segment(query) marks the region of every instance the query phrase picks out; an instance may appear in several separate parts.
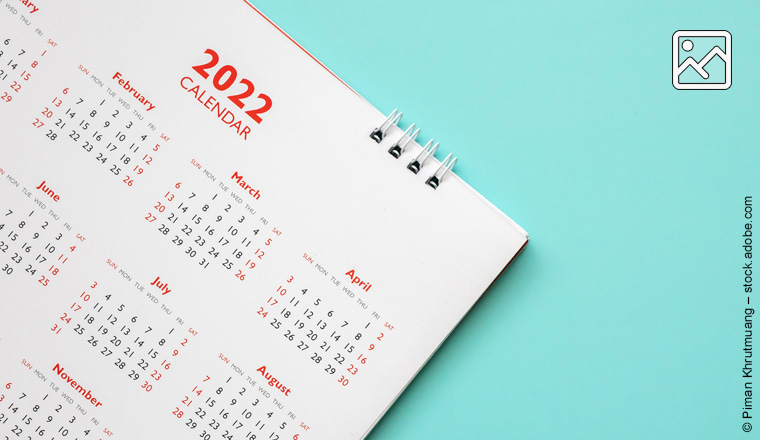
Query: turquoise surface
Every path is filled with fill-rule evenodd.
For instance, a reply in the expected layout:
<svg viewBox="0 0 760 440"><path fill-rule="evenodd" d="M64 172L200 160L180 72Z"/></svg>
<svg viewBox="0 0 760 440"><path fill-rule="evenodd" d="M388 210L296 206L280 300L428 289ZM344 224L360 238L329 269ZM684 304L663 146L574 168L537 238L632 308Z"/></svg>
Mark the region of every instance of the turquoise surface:
<svg viewBox="0 0 760 440"><path fill-rule="evenodd" d="M456 172L531 233L531 243L454 333L372 433L370 440L437 439L756 439L760 424L751 433L743 433L744 306L742 234L745 196L760 197L758 104L760 100L760 2L648 1L617 3L605 1L460 2L253 0L260 9L383 112L404 110L403 127L416 121L424 141L432 137L441 142L440 158L452 150L460 157ZM733 37L733 85L727 91L678 91L671 84L672 35L676 30L729 30Z"/></svg>

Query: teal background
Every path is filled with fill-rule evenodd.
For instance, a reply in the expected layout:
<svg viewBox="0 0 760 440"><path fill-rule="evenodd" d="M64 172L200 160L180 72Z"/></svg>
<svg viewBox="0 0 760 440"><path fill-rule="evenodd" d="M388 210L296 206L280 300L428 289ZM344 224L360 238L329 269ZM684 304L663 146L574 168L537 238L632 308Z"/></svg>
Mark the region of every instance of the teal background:
<svg viewBox="0 0 760 440"><path fill-rule="evenodd" d="M453 150L460 158L455 171L532 234L527 248L467 317L372 433L370 440L437 439L717 439L756 438L760 425L749 435L741 431L744 303L741 241L744 195L753 195L760 202L758 119L760 52L760 2L648 1L617 3L606 1L461 2L253 0L254 4L384 113L398 107L404 111L403 128L414 122L422 127L421 140L440 140L439 158ZM671 34L681 29L726 29L733 35L733 85L728 91L677 91L671 84Z"/></svg>

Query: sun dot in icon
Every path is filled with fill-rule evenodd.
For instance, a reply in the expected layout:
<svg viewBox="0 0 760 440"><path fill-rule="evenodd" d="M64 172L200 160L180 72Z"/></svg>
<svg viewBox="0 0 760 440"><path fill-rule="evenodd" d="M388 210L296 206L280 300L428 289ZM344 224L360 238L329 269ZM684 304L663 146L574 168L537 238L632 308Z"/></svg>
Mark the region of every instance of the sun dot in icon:
<svg viewBox="0 0 760 440"><path fill-rule="evenodd" d="M683 49L683 50L687 52L692 50L694 46L692 41L687 39L688 40L684 40L681 45Z"/></svg>

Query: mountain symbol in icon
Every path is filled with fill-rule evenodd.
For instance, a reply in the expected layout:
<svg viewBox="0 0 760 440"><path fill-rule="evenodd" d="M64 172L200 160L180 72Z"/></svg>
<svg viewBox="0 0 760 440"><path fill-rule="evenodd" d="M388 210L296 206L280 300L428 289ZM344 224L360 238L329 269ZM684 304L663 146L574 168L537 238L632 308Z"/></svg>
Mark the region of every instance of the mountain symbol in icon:
<svg viewBox="0 0 760 440"><path fill-rule="evenodd" d="M697 62L693 57L689 56L683 63L678 66L677 72L677 76L680 76L688 67L692 67L703 79L708 79L710 75L705 69L706 65L715 57L717 56L727 63L727 54L719 46L715 46L708 54L703 57L701 61Z"/></svg>

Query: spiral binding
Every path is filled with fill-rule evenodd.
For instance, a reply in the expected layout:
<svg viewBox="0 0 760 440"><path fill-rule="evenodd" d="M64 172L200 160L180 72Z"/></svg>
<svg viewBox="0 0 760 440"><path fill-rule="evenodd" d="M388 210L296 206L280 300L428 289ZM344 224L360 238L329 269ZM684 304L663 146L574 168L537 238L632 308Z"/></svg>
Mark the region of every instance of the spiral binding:
<svg viewBox="0 0 760 440"><path fill-rule="evenodd" d="M413 122L404 132L390 147L387 152L393 157L397 159L403 154L411 142L415 141L421 131ZM440 144L431 139L427 143L407 165L407 169L413 173L418 174L428 159L435 154ZM458 159L450 153L444 160L436 170L425 182L429 186L435 190L439 187L445 175L452 170ZM387 131L393 126L397 126L403 114L395 108L387 117L384 122L370 133L369 137L379 144L386 136Z"/></svg>
<svg viewBox="0 0 760 440"><path fill-rule="evenodd" d="M431 139L412 161L408 164L407 168L415 174L417 174L428 157L434 155L439 146L439 143L435 143L433 146L433 139Z"/></svg>
<svg viewBox="0 0 760 440"><path fill-rule="evenodd" d="M394 110L387 118L379 127L372 131L370 137L378 143L380 143L384 137L388 129L393 125L397 125L404 113L398 111L398 109L394 109Z"/></svg>
<svg viewBox="0 0 760 440"><path fill-rule="evenodd" d="M453 168L457 161L457 157L452 158L452 153L450 153L444 160L436 171L431 177L427 179L426 183L434 189L437 189L446 173L447 173Z"/></svg>
<svg viewBox="0 0 760 440"><path fill-rule="evenodd" d="M410 125L398 141L391 146L388 151L393 157L398 159L405 150L409 143L416 139L420 132L419 128L412 133L415 127L415 124Z"/></svg>

